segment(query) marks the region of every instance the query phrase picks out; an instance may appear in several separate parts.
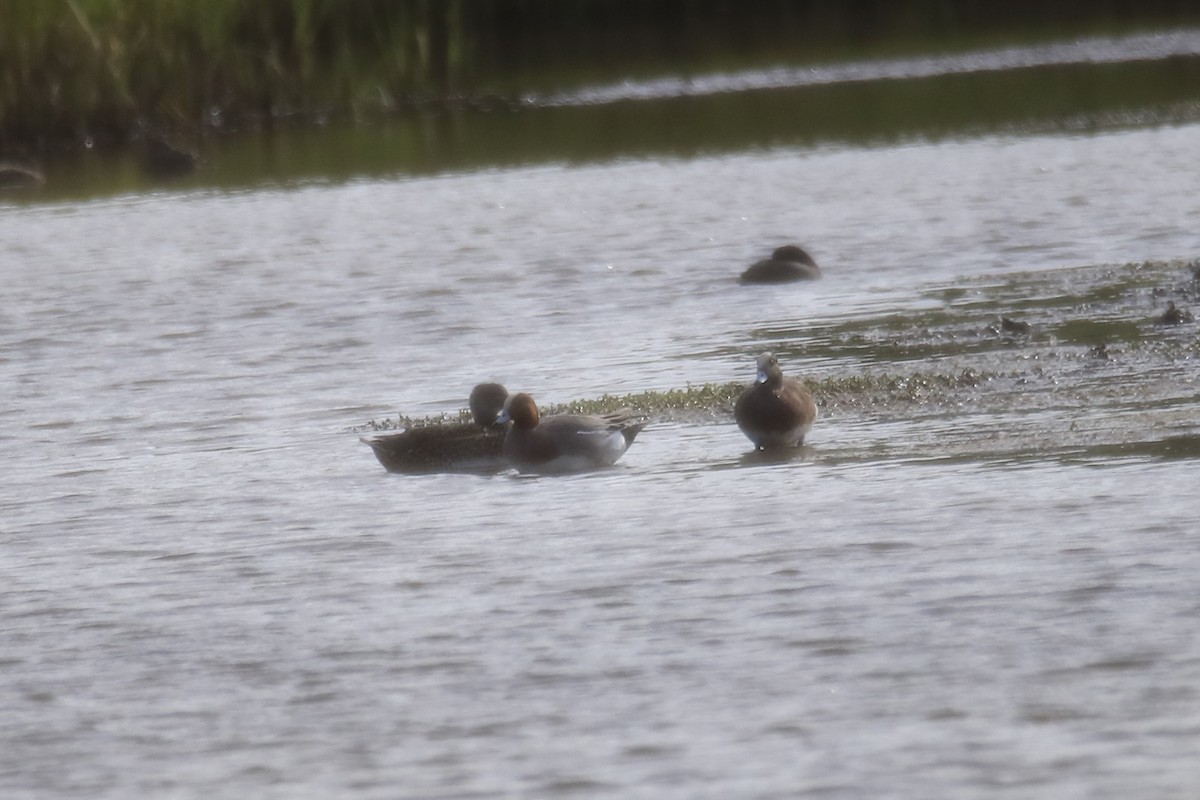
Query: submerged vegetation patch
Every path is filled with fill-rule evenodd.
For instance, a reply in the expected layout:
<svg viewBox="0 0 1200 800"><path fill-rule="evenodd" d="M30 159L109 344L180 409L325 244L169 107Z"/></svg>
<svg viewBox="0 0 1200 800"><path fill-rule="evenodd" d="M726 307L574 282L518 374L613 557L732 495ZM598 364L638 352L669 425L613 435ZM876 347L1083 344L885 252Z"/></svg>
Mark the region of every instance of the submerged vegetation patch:
<svg viewBox="0 0 1200 800"><path fill-rule="evenodd" d="M826 418L854 416L876 418L940 415L950 418L967 413L1025 414L1036 410L1078 409L1082 417L1110 405L1126 416L1130 404L1144 404L1148 414L1170 420L1176 435L1191 435L1189 428L1175 419L1198 400L1191 364L1200 359L1200 326L1187 314L1172 323L1164 321L1165 310L1200 302L1200 261L1180 261L1084 267L975 279L925 295L943 298L946 307L904 314L891 312L810 331L798 325L792 336L773 345L800 366L807 356L819 358L823 371L811 375L798 368ZM597 414L626 410L654 421L699 424L732 421L734 403L747 384L733 382L689 385L684 388L588 398L542 407L544 414L580 413ZM372 420L355 430L386 430L470 420L466 410L436 417ZM1076 430L1103 437L1094 424Z"/></svg>
<svg viewBox="0 0 1200 800"><path fill-rule="evenodd" d="M967 368L956 374L943 374L931 372L895 373L809 378L805 381L820 407L827 409L871 409L892 408L899 404L941 402L948 392L974 388L999 376L983 373ZM625 411L656 421L679 421L695 423L732 420L734 404L741 393L748 388L747 384L733 382L690 385L686 388L615 395L606 394L601 397L541 406L543 415L570 414L602 414ZM354 431L391 430L471 421L470 411L463 409L459 413L427 417L399 417L394 419L372 420Z"/></svg>

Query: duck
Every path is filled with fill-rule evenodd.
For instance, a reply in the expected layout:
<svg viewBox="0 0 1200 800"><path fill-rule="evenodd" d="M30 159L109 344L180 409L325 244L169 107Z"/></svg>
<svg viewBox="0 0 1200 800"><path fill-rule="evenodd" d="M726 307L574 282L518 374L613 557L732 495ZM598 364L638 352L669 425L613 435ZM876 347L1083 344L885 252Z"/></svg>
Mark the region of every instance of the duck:
<svg viewBox="0 0 1200 800"><path fill-rule="evenodd" d="M468 406L475 424L485 428L501 426L498 419L503 410L508 398L508 393L505 387L498 383L481 383L474 387L468 399Z"/></svg>
<svg viewBox="0 0 1200 800"><path fill-rule="evenodd" d="M741 284L779 283L819 279L823 273L811 256L798 245L785 245L775 249L769 258L758 261L743 272L738 280Z"/></svg>
<svg viewBox="0 0 1200 800"><path fill-rule="evenodd" d="M511 426L504 438L503 453L507 461L520 472L569 472L611 466L626 452L646 423L626 413L599 416L583 415L558 415L541 418L534 398L525 392L510 396L500 417L501 422L511 420Z"/></svg>
<svg viewBox="0 0 1200 800"><path fill-rule="evenodd" d="M400 433L359 440L371 447L380 464L390 472L403 473L456 472L497 472L504 468L503 445L507 426L497 420L509 395L505 387L497 383L481 383L474 387L468 400L473 423L438 424L412 428Z"/></svg>
<svg viewBox="0 0 1200 800"><path fill-rule="evenodd" d="M755 383L741 394L735 404L734 415L738 427L754 445L756 450L772 450L802 445L818 414L813 397L799 379L784 376L775 354L767 352L758 356L756 364L757 371Z"/></svg>

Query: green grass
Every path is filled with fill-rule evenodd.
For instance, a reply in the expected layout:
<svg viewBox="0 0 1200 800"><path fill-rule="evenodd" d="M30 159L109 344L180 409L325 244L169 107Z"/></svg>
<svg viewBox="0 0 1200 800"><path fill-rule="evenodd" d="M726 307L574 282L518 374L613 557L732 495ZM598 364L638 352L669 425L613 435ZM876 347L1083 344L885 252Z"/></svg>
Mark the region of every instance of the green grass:
<svg viewBox="0 0 1200 800"><path fill-rule="evenodd" d="M143 132L158 135L225 125L270 124L291 114L314 114L331 110L349 113L388 106L397 98L434 90L434 51L424 45L435 25L430 2L395 2L327 0L13 0L6 0L0 43L0 142L39 142L64 136L122 139Z"/></svg>

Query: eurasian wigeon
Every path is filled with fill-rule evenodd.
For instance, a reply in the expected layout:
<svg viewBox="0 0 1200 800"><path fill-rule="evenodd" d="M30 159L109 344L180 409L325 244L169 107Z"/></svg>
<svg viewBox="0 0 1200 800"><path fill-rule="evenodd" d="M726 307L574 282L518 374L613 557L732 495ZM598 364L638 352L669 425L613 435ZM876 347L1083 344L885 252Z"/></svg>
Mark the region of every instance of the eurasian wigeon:
<svg viewBox="0 0 1200 800"><path fill-rule="evenodd" d="M764 450L800 446L817 417L817 407L811 395L799 379L784 377L776 357L770 353L764 353L757 358L757 373L755 383L741 394L735 405L734 414L738 426L758 450Z"/></svg>
<svg viewBox="0 0 1200 800"><path fill-rule="evenodd" d="M556 415L541 419L536 403L530 395L520 392L510 398L499 420L511 420L512 425L504 439L503 451L506 459L519 470L525 472L564 472L610 466L622 456L645 425L645 421L636 421L626 413L601 416L571 415Z"/></svg>
<svg viewBox="0 0 1200 800"><path fill-rule="evenodd" d="M821 270L809 254L797 245L785 245L775 249L769 258L758 261L743 272L739 279L741 283L779 283L821 278Z"/></svg>
<svg viewBox="0 0 1200 800"><path fill-rule="evenodd" d="M496 383L484 383L476 386L470 395L469 404L474 423L437 424L414 428L395 434L360 440L371 447L379 462L389 471L407 473L444 472L479 472L498 471L504 467L503 448L506 426L497 421L508 395L505 387Z"/></svg>

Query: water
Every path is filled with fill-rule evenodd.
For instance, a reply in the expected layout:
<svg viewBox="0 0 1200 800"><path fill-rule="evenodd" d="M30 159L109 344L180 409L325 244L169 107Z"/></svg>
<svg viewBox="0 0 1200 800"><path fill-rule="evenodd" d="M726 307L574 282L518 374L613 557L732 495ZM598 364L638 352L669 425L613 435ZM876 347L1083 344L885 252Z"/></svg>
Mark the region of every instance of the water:
<svg viewBox="0 0 1200 800"><path fill-rule="evenodd" d="M1071 135L1003 134L866 146L763 147L684 158L637 158L238 190L192 189L0 208L5 284L0 298L0 374L12 400L1 414L0 785L6 797L984 797L1193 798L1200 783L1200 650L1197 620L1195 327L1161 331L1148 322L1169 295L1187 306L1195 291L1178 259L1196 258L1195 123ZM749 379L756 352L779 349L789 370L821 382L879 373L956 375L967 366L993 378L912 401L829 402L801 454L781 462L756 459L728 417L658 420L612 470L565 478L387 475L356 437L368 419L458 411L475 381L498 380L548 402ZM783 241L804 242L828 275L819 285L737 287L743 266ZM982 332L989 319L1014 308L1036 326L1028 342L1007 343ZM1078 318L1117 326L1108 358L1072 333Z"/></svg>
<svg viewBox="0 0 1200 800"><path fill-rule="evenodd" d="M773 69L638 81L630 81L543 96L532 95L525 99L535 104L564 105L612 103L627 100L672 98L691 95L702 96L725 92L740 92L874 81L893 81L976 73L1001 73L1013 70L1069 65L1117 63L1126 69L1134 61L1161 61L1165 59L1200 55L1197 30L1183 29L1107 37L1095 37L961 53L924 54L917 57L841 62L830 64L777 67Z"/></svg>

